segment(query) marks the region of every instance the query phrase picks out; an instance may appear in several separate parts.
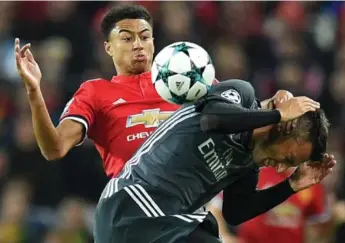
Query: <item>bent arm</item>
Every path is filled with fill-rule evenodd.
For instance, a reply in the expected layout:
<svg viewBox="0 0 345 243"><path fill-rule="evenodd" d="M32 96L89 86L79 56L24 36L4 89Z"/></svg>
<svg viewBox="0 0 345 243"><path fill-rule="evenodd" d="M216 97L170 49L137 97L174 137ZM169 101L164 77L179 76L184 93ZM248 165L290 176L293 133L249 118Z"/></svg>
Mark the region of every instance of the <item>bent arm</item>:
<svg viewBox="0 0 345 243"><path fill-rule="evenodd" d="M269 125L280 123L281 117L279 110L257 110L247 109L235 104L218 101L213 100L208 102L202 109L202 114L200 122L201 128L203 131L208 132L233 133L237 133L251 130Z"/></svg>
<svg viewBox="0 0 345 243"><path fill-rule="evenodd" d="M222 213L222 200L218 195L208 203L206 207L212 214L216 219L218 226L219 230L219 234L220 234L224 242L234 242L236 239L235 235L232 234L229 226L225 220Z"/></svg>
<svg viewBox="0 0 345 243"><path fill-rule="evenodd" d="M54 160L59 159L65 156L70 149L81 140L83 133L83 125L77 122L70 120L64 120L56 129L50 117L42 94L40 90L36 90L36 91L28 93L28 97L32 114L32 119L34 132L37 142L42 154L46 159L50 161Z"/></svg>
<svg viewBox="0 0 345 243"><path fill-rule="evenodd" d="M248 188L248 183L252 182L252 186L257 184L253 184L253 178L247 178L247 180L243 181L242 185L236 185L240 191L237 193L229 189L225 189L223 193L224 200L223 203L223 214L224 218L229 224L234 225L238 225L259 215L266 212L271 209L283 202L295 193L291 187L289 181L287 179L276 185L266 189L262 190L252 190Z"/></svg>

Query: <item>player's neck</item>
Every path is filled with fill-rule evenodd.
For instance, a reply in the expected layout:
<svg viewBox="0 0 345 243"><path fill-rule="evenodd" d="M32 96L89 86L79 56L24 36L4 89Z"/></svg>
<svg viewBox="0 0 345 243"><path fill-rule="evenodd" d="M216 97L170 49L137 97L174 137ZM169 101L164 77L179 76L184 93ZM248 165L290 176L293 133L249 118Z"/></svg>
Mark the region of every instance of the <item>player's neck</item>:
<svg viewBox="0 0 345 243"><path fill-rule="evenodd" d="M117 76L132 76L139 75L143 73L149 72L150 70L150 68L145 69L140 72L138 72L134 70L125 69L121 68L115 66L116 72L117 72Z"/></svg>
<svg viewBox="0 0 345 243"><path fill-rule="evenodd" d="M272 125L269 125L264 127L258 128L253 130L252 137L250 142L250 146L249 146L251 149L254 148L255 143L261 140L264 140L268 136L270 131L272 127Z"/></svg>

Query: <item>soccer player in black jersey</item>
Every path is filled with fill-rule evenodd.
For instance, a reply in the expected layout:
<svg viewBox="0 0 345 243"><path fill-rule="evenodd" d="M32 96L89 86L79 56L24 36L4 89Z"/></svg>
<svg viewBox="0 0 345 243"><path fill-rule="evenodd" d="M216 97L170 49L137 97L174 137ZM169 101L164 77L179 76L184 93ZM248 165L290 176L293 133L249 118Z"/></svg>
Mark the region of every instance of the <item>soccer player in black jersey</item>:
<svg viewBox="0 0 345 243"><path fill-rule="evenodd" d="M256 99L254 90L250 83L240 80L228 80L215 85L208 95L192 104L185 105L159 126L128 162L118 177L112 179L104 190L96 210L95 243L131 243L137 242L144 243L159 242L163 243L192 242L219 242L217 226L212 215L206 212L194 212L206 203L222 190L224 190L223 216L229 224L239 224L269 210L285 200L294 193L320 182L332 169L336 162L333 156L326 153L326 147L328 135L328 122L318 103L306 97L294 97L285 102L276 104L273 110L262 109L260 102ZM290 167L297 167L294 174L286 180L266 190L257 191L256 187L258 171L260 166L271 166L282 172ZM277 124L298 118L295 128L288 134L280 133Z"/></svg>

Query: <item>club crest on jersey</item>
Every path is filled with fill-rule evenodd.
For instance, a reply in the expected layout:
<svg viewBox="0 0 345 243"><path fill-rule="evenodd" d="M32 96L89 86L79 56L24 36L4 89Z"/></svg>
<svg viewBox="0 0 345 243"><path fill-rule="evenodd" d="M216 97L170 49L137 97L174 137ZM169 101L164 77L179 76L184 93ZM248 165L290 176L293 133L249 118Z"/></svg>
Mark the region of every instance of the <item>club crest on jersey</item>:
<svg viewBox="0 0 345 243"><path fill-rule="evenodd" d="M171 111L165 111L163 112L158 108L156 109L143 110L142 113L128 116L126 124L126 128L131 127L138 125L144 125L146 129L147 128L156 127L162 122L168 118L173 112Z"/></svg>
<svg viewBox="0 0 345 243"><path fill-rule="evenodd" d="M221 97L222 97L232 102L233 103L237 104L241 103L241 97L239 93L234 89L231 89L227 90L221 93Z"/></svg>

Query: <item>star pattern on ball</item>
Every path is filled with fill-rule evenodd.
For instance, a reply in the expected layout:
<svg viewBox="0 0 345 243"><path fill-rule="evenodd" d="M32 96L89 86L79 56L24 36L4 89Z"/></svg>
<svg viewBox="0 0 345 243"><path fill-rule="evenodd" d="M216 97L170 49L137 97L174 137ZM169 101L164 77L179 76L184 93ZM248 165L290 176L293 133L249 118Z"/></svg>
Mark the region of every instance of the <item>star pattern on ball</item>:
<svg viewBox="0 0 345 243"><path fill-rule="evenodd" d="M159 81L160 87L159 89L163 92L162 94L167 101L177 104L182 104L192 102L196 96L198 98L201 91L203 96L210 89L209 80L209 65L213 65L212 60L208 55L207 62L205 59L205 50L199 50L198 46L191 45L187 42L179 42L167 47L165 54L161 59L160 63L155 63L157 72L154 83ZM188 78L188 87L182 83ZM204 76L206 71L208 75ZM183 85L183 92L182 92L181 88Z"/></svg>
<svg viewBox="0 0 345 243"><path fill-rule="evenodd" d="M190 49L194 49L194 47L188 45L184 42L181 42L183 43L172 45L172 46L174 49L173 55L175 55L177 53L182 52L186 54L188 57L189 55L189 54L188 50Z"/></svg>
<svg viewBox="0 0 345 243"><path fill-rule="evenodd" d="M192 60L191 61L191 67L192 65L191 71L190 71L183 73L183 75L188 77L192 80L201 81L203 81L203 77L202 75L205 68L206 67L198 68L197 68L195 64L194 64Z"/></svg>
<svg viewBox="0 0 345 243"><path fill-rule="evenodd" d="M156 79L156 81L161 79L166 81L167 80L169 76L175 75L176 73L170 70L169 69L169 62L166 62L163 66L159 66L160 71L157 76Z"/></svg>

